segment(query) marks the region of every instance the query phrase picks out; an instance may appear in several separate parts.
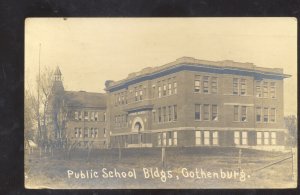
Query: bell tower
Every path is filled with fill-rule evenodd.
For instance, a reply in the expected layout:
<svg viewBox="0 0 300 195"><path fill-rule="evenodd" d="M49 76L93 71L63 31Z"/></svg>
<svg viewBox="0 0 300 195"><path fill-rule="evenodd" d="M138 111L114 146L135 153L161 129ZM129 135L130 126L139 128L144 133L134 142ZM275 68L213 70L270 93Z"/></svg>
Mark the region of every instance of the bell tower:
<svg viewBox="0 0 300 195"><path fill-rule="evenodd" d="M49 135L53 139L61 138L63 129L62 125L63 121L62 117L64 113L63 113L64 93L65 93L63 84L62 79L62 74L59 67L57 66L55 72L54 70L53 79L52 93L49 97L49 114L51 117L51 126L50 130Z"/></svg>
<svg viewBox="0 0 300 195"><path fill-rule="evenodd" d="M64 91L64 89L62 81L62 74L58 66L57 66L55 71L54 74L54 78L53 87L52 89L54 94L59 95L61 95Z"/></svg>
<svg viewBox="0 0 300 195"><path fill-rule="evenodd" d="M62 75L60 70L58 66L57 66L55 71L54 74L54 80L57 81L61 81L61 75Z"/></svg>

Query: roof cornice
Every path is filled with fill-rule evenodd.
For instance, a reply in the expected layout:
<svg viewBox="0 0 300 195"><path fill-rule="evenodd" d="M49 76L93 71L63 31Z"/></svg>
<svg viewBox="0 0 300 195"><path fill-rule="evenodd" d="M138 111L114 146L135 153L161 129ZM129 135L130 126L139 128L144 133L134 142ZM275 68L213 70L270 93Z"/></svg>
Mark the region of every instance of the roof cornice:
<svg viewBox="0 0 300 195"><path fill-rule="evenodd" d="M115 84L113 83L108 87L104 90L111 92L119 90L124 88L128 88L129 85L132 85L143 81L150 80L171 74L182 71L188 71L203 72L219 74L227 74L243 76L248 76L253 77L257 80L266 79L283 80L282 79L290 77L292 75L282 74L284 73L271 72L263 71L255 69L249 69L234 67L226 66L226 67L206 65L206 64L181 63L167 67L164 69L157 70L150 73L137 76L132 78L127 79Z"/></svg>

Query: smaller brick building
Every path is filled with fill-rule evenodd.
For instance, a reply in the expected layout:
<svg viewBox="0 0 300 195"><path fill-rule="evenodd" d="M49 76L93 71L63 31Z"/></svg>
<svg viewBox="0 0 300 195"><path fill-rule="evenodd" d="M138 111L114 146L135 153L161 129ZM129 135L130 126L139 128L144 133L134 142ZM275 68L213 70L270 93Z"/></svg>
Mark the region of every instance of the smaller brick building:
<svg viewBox="0 0 300 195"><path fill-rule="evenodd" d="M57 139L62 138L67 139L69 143L75 143L76 141L78 147L83 148L90 146L97 148L102 148L107 147L107 132L105 123L106 119L106 95L107 94L81 91L65 91L63 85L59 68L57 68L54 74L54 81L51 94L49 99L48 116L47 118L48 122L48 136Z"/></svg>

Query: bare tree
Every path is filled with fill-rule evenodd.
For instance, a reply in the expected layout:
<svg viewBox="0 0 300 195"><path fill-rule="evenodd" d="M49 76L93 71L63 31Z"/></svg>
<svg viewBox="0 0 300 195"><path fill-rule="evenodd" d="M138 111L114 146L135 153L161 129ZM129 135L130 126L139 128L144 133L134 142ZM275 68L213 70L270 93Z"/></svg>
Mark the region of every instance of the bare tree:
<svg viewBox="0 0 300 195"><path fill-rule="evenodd" d="M47 127L47 111L49 104L49 97L51 93L53 82L53 77L54 71L46 67L37 75L36 82L36 86L34 87L27 85L25 91L25 108L24 106L25 112L25 130L29 128L31 124L37 128L37 140L39 144L46 139Z"/></svg>
<svg viewBox="0 0 300 195"><path fill-rule="evenodd" d="M33 107L32 102L32 97L29 92L28 89L25 89L24 94L24 137L27 142L28 139L32 139L33 141L35 134L35 132L33 131L35 123L35 116Z"/></svg>
<svg viewBox="0 0 300 195"><path fill-rule="evenodd" d="M48 107L49 103L49 96L50 96L53 84L54 71L53 70L46 67L45 68L40 74L37 78L37 83L39 99L39 123L42 124L43 129L45 134L47 135L47 119L46 121ZM40 126L40 134L41 132L41 124ZM46 137L43 139L47 139Z"/></svg>

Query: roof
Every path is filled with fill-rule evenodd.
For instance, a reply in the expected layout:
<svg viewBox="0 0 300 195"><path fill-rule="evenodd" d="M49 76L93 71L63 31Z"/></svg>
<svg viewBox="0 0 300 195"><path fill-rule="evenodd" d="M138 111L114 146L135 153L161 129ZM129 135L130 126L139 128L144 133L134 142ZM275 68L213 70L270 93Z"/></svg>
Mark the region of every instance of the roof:
<svg viewBox="0 0 300 195"><path fill-rule="evenodd" d="M170 63L161 66L153 67L149 67L145 68L138 72L130 73L127 78L117 81L110 81L106 87L106 91L114 91L135 83L140 82L144 80L151 79L178 71L186 70L197 71L210 72L222 74L234 74L248 76L253 76L259 79L264 78L277 79L281 79L286 78L291 76L289 75L283 74L283 69L277 68L269 68L259 67L253 64L248 62L244 63L231 61L232 60L217 61L213 61L201 60L190 57L182 57Z"/></svg>
<svg viewBox="0 0 300 195"><path fill-rule="evenodd" d="M91 92L79 91L65 91L65 95L64 96L66 105L72 107L78 107L97 108L106 108L106 94L102 93Z"/></svg>

